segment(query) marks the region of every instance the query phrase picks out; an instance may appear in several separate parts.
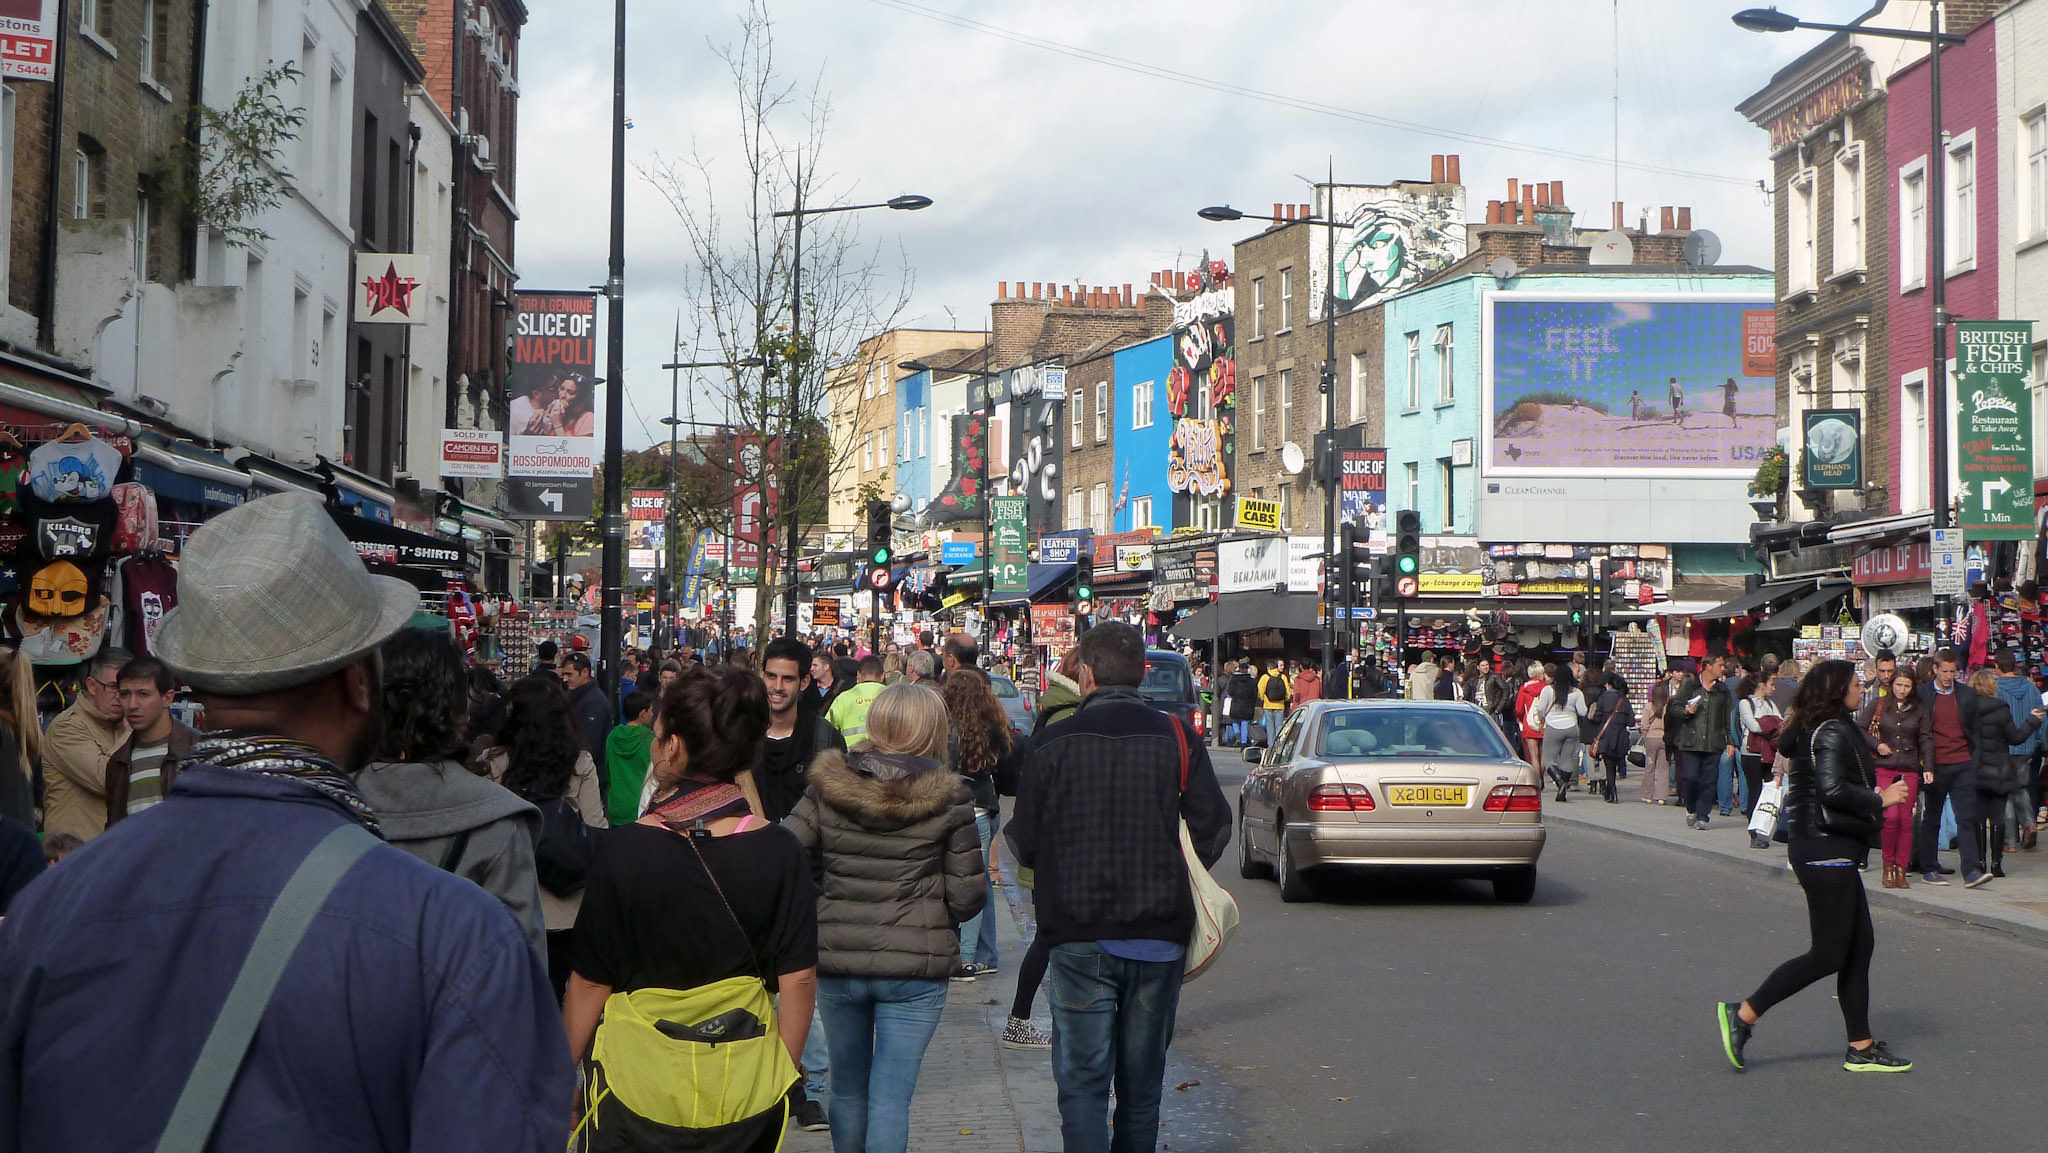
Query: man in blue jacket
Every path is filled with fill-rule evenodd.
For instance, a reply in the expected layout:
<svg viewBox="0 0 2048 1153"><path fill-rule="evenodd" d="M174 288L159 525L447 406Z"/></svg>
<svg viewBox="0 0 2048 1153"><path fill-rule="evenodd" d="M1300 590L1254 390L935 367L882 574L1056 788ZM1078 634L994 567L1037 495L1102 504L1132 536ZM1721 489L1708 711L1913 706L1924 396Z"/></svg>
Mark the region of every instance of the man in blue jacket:
<svg viewBox="0 0 2048 1153"><path fill-rule="evenodd" d="M1138 694L1147 661L1143 638L1129 625L1110 621L1088 629L1074 649L1083 699L1071 716L1046 728L1021 778L1017 805L1007 834L1018 864L1036 870L1034 900L1040 931L1049 943L1054 1033L1052 1057L1065 1151L1072 1153L1156 1149L1160 1101L1185 961L1196 913L1177 831L1183 817L1204 867L1219 859L1230 837L1230 807L1216 779L1204 742ZM1107 1121L1112 1081L1116 1094L1114 1145Z"/></svg>
<svg viewBox="0 0 2048 1153"><path fill-rule="evenodd" d="M2038 782L2039 763L2037 759L2043 747L2043 729L2037 728L2022 743L2009 746L2008 751L2015 763L2022 766L2024 787L2008 797L2011 815L1980 814L1984 817L1994 817L2016 837L2024 837L2034 824L2035 808L2034 797ZM2016 657L2011 650L2001 650L1995 656L1998 694L2010 707L2016 723L2048 703L2031 679L2018 673Z"/></svg>
<svg viewBox="0 0 2048 1153"><path fill-rule="evenodd" d="M200 696L211 732L195 744L164 801L120 823L23 891L0 926L0 1149L130 1150L155 1148L279 891L317 844L348 823L379 832L350 775L376 747L380 726L379 645L411 619L418 595L401 581L370 575L317 499L292 494L258 500L224 514L192 535L179 574L179 605L161 621L156 653ZM245 1054L209 1069L231 1080L206 1147L218 1153L334 1150L559 1151L571 1126L572 1066L543 963L505 907L477 886L380 843L356 860L327 897L286 963Z"/></svg>

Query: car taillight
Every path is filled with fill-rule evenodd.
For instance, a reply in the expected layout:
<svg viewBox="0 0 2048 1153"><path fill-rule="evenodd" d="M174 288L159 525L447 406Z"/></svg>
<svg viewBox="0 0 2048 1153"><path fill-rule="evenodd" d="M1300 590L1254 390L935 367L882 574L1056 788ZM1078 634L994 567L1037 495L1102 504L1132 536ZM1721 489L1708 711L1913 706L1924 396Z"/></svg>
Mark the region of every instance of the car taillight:
<svg viewBox="0 0 2048 1153"><path fill-rule="evenodd" d="M1308 806L1311 811L1328 812L1369 812L1374 810L1375 804L1369 791L1365 786L1357 784L1327 784L1318 787L1309 799Z"/></svg>
<svg viewBox="0 0 2048 1153"><path fill-rule="evenodd" d="M1206 735L1206 711L1198 709L1193 713L1193 723L1195 731L1199 735Z"/></svg>
<svg viewBox="0 0 2048 1153"><path fill-rule="evenodd" d="M1541 792L1533 785L1500 785L1492 789L1484 803L1483 810L1490 813L1541 812Z"/></svg>

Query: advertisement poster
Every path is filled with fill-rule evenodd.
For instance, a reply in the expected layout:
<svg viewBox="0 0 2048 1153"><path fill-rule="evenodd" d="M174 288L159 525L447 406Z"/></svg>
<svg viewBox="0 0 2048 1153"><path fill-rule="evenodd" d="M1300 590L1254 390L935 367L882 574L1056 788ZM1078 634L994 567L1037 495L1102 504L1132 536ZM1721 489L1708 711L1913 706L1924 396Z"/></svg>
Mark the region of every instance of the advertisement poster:
<svg viewBox="0 0 2048 1153"><path fill-rule="evenodd" d="M1064 402L1050 398L1043 389L1048 366L1026 365L1003 372L1000 382L1010 401L1009 435L1010 449L1009 491L1027 499L1027 522L1034 533L1043 535L1062 528L1062 478L1067 437L1063 422ZM956 454L956 469L973 468L978 456L970 457L964 452ZM956 477L975 474L956 471ZM944 523L935 513L934 523Z"/></svg>
<svg viewBox="0 0 2048 1153"><path fill-rule="evenodd" d="M1027 516L1027 500L1022 497L998 497L991 499L992 527L990 567L992 575L993 595L1001 597L1021 597L1028 591Z"/></svg>
<svg viewBox="0 0 2048 1153"><path fill-rule="evenodd" d="M59 0L0 0L0 77L9 80L52 81L54 77L56 51L55 36L59 19Z"/></svg>
<svg viewBox="0 0 2048 1153"><path fill-rule="evenodd" d="M757 580L765 545L772 545L772 527L776 514L777 479L771 464L771 454L776 442L765 442L750 434L742 433L737 439L737 464L733 476L733 534L728 569L733 580L742 583Z"/></svg>
<svg viewBox="0 0 2048 1153"><path fill-rule="evenodd" d="M1048 662L1054 662L1073 646L1075 638L1075 618L1070 605L1063 604L1035 604L1030 606L1032 639L1035 645L1047 649Z"/></svg>
<svg viewBox="0 0 2048 1153"><path fill-rule="evenodd" d="M594 435L595 319L596 298L593 293L515 292L512 353L507 379L510 411L509 431L515 435L590 437Z"/></svg>
<svg viewBox="0 0 2048 1153"><path fill-rule="evenodd" d="M1265 531L1276 531L1280 530L1281 508L1279 502L1239 495L1234 527L1242 530Z"/></svg>
<svg viewBox="0 0 2048 1153"><path fill-rule="evenodd" d="M677 596L678 605L686 610L698 607L702 598L702 586L709 556L709 546L713 538L713 531L705 528L697 533L692 545L687 563L685 577Z"/></svg>
<svg viewBox="0 0 2048 1153"><path fill-rule="evenodd" d="M1386 449L1382 447L1340 450L1340 515L1342 520L1375 532L1384 528L1386 501Z"/></svg>
<svg viewBox="0 0 2048 1153"><path fill-rule="evenodd" d="M2032 374L2031 321L1983 321L1955 323L1955 399L1960 411L1957 439L1961 487L1956 495L1960 509L1960 527L1969 541L2034 539L2031 436L2032 400L2028 383Z"/></svg>
<svg viewBox="0 0 2048 1153"><path fill-rule="evenodd" d="M1369 306L1466 256L1467 249L1466 196L1461 186L1404 184L1385 186L1335 185L1337 277L1334 291L1341 314ZM1320 227L1311 229L1309 299L1319 320L1326 313L1324 285L1328 282L1328 247ZM1317 188L1320 201L1330 189L1328 185ZM1325 218L1318 204L1317 218Z"/></svg>
<svg viewBox="0 0 2048 1153"><path fill-rule="evenodd" d="M1863 484L1861 462L1862 453L1861 412L1857 410L1815 409L1802 413L1805 488L1861 490Z"/></svg>
<svg viewBox="0 0 2048 1153"><path fill-rule="evenodd" d="M439 475L443 477L493 479L504 477L505 468L504 455L505 444L502 432L473 429L443 429L441 435L441 460Z"/></svg>
<svg viewBox="0 0 2048 1153"><path fill-rule="evenodd" d="M666 521L667 505L666 494L663 490L633 489L629 496L628 535L628 567L636 572L650 572L660 568L659 558L666 541Z"/></svg>
<svg viewBox="0 0 2048 1153"><path fill-rule="evenodd" d="M1707 297L1702 294L1586 297L1549 293L1488 293L1487 306L1485 465L1489 475L1750 474L1776 443L1775 374L1756 371L1776 361L1754 355L1747 316L1769 306L1762 299Z"/></svg>
<svg viewBox="0 0 2048 1153"><path fill-rule="evenodd" d="M1191 299L1176 302L1174 309L1173 364L1166 383L1167 414L1172 423L1168 448L1168 488L1173 494L1173 523L1191 524L1196 500L1224 500L1231 494L1235 456L1236 372L1234 293L1231 274L1222 261L1213 261L1196 273L1201 291Z"/></svg>

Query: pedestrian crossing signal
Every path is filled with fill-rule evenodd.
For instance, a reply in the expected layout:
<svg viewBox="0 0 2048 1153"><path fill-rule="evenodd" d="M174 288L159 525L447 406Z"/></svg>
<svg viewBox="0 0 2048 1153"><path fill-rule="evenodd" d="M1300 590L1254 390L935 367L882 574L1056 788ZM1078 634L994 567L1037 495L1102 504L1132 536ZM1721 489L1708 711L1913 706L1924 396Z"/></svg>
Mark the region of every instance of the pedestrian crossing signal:
<svg viewBox="0 0 2048 1153"><path fill-rule="evenodd" d="M1584 594L1574 593L1568 596L1568 619L1570 624L1575 627L1583 626L1586 622L1586 598Z"/></svg>

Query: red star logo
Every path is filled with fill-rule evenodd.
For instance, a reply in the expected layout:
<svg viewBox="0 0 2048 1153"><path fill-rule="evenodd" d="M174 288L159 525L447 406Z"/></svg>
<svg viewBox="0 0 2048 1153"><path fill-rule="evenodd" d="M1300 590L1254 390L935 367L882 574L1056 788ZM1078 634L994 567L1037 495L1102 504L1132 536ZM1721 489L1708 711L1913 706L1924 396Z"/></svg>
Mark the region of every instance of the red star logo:
<svg viewBox="0 0 2048 1153"><path fill-rule="evenodd" d="M370 276L362 283L366 294L365 299L373 316L385 310L395 310L406 316L410 316L410 300L420 283L410 276L402 277L396 273L395 263L387 262L387 270L380 276Z"/></svg>

